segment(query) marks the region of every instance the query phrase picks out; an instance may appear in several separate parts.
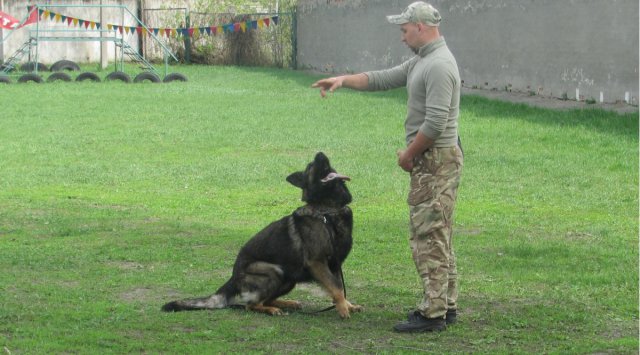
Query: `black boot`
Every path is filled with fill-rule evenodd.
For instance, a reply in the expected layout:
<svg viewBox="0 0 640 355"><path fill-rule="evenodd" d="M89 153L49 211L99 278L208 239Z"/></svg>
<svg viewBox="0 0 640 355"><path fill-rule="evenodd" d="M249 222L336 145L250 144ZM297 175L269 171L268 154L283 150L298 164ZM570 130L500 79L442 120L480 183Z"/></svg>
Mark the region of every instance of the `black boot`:
<svg viewBox="0 0 640 355"><path fill-rule="evenodd" d="M446 311L446 316L445 320L447 325L449 325L453 324L457 322L457 311L454 309L450 309ZM408 318L407 316L408 321L412 321L416 319L416 314L420 315L420 312L412 310L408 314Z"/></svg>
<svg viewBox="0 0 640 355"><path fill-rule="evenodd" d="M446 324L448 325L453 324L457 322L457 311L454 309L448 309L446 313Z"/></svg>
<svg viewBox="0 0 640 355"><path fill-rule="evenodd" d="M400 323L394 326L394 330L398 332L420 332L441 331L446 329L446 322L444 317L440 318L427 318L418 312L416 310L413 315L410 316L408 321Z"/></svg>

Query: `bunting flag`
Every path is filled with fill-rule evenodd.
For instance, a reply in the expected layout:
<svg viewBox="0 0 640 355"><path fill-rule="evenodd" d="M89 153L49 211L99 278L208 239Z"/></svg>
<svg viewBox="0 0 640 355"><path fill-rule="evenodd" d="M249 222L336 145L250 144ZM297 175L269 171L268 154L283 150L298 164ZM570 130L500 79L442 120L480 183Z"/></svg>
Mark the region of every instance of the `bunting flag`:
<svg viewBox="0 0 640 355"><path fill-rule="evenodd" d="M120 34L133 35L133 34L153 36L158 36L170 38L181 37L196 37L206 35L208 36L226 33L245 33L250 30L257 30L274 25L278 25L279 20L279 16L275 16L267 17L256 20L250 20L220 25L185 28L148 28L144 26L125 26L108 23L105 27L99 22L76 18L53 12L49 10L38 9L37 11L32 11L29 18L22 26L36 22L38 18L42 21L52 21L56 23L60 23L88 30L92 30L105 28L110 31L118 32ZM0 27L14 29L19 25L19 22L7 14L0 12Z"/></svg>
<svg viewBox="0 0 640 355"><path fill-rule="evenodd" d="M20 21L6 13L0 11L0 28L12 30L20 28L33 23L37 22L38 18L38 13L33 6L28 8L29 16L23 24L20 24Z"/></svg>
<svg viewBox="0 0 640 355"><path fill-rule="evenodd" d="M17 19L11 16L10 15L0 11L0 28L7 29L13 29L18 27L20 23Z"/></svg>

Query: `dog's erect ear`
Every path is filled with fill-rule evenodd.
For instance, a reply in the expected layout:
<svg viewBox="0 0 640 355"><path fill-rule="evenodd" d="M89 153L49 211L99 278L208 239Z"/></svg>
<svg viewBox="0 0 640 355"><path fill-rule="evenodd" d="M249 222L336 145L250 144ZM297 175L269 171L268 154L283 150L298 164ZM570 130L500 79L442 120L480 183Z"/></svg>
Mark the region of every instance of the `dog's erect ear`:
<svg viewBox="0 0 640 355"><path fill-rule="evenodd" d="M300 171L298 172L293 173L286 178L287 181L293 185L302 189L304 188L304 173Z"/></svg>

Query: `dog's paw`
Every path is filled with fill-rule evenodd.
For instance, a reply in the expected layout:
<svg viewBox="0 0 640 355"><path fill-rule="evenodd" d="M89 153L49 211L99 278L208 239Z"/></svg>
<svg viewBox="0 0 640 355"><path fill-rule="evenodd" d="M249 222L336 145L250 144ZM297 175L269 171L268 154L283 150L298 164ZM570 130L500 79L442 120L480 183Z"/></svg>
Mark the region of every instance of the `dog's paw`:
<svg viewBox="0 0 640 355"><path fill-rule="evenodd" d="M359 305L357 305L349 304L349 308L348 306L350 312L360 312L364 311L364 307Z"/></svg>
<svg viewBox="0 0 640 355"><path fill-rule="evenodd" d="M361 306L352 304L349 302L345 300L345 302L341 304L336 305L336 307L341 318L346 319L350 318L350 313L355 312L360 312L364 310L365 309Z"/></svg>
<svg viewBox="0 0 640 355"><path fill-rule="evenodd" d="M336 303L336 308L339 314L342 319L349 319L350 317L350 307L351 305L347 302L343 302L345 303L337 304Z"/></svg>
<svg viewBox="0 0 640 355"><path fill-rule="evenodd" d="M256 306L249 306L248 309L249 309L256 312L263 313L273 316L280 316L287 315L281 308L270 306L258 305L254 305Z"/></svg>
<svg viewBox="0 0 640 355"><path fill-rule="evenodd" d="M268 310L267 308L266 313L272 316L283 316L288 315L287 313L280 308L276 307L268 307Z"/></svg>

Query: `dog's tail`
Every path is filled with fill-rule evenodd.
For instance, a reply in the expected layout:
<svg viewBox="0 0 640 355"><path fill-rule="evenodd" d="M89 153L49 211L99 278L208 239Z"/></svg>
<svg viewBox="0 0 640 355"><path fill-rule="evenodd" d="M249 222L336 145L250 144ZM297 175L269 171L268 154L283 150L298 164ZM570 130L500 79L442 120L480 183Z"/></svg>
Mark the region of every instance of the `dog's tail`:
<svg viewBox="0 0 640 355"><path fill-rule="evenodd" d="M229 306L229 299L234 295L231 279L214 294L207 297L188 299L172 301L162 306L162 311L169 312L200 310L222 309Z"/></svg>

